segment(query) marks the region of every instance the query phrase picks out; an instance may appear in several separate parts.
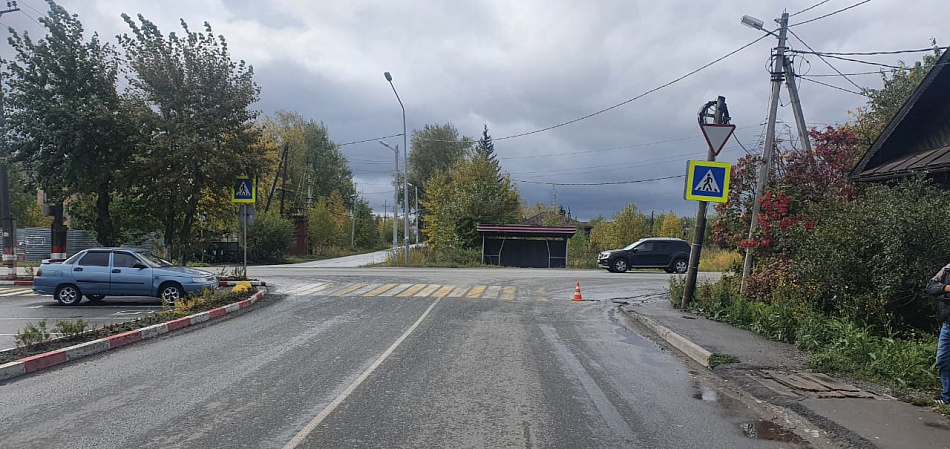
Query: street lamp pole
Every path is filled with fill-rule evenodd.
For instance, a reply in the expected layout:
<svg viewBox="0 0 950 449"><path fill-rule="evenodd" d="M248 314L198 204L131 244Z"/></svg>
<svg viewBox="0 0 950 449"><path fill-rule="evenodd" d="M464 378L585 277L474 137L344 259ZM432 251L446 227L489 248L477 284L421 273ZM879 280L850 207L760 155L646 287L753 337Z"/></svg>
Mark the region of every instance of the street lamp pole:
<svg viewBox="0 0 950 449"><path fill-rule="evenodd" d="M405 247L405 263L408 268L409 265L409 242L408 229L409 225L408 216L406 209L408 206L408 176L409 172L408 163L408 152L405 108L392 82L392 75L388 72L384 72L384 76L391 86L402 110L404 147L403 150L405 167L404 186L404 200L403 204L404 220L404 229L405 233L404 237Z"/></svg>
<svg viewBox="0 0 950 449"><path fill-rule="evenodd" d="M377 141L382 145L394 151L395 166L394 167L394 203L393 232L393 258L394 262L398 256L398 243L397 239L398 231L396 208L398 203L398 182L399 166L398 159L399 153L397 144L395 148L392 147L382 140Z"/></svg>

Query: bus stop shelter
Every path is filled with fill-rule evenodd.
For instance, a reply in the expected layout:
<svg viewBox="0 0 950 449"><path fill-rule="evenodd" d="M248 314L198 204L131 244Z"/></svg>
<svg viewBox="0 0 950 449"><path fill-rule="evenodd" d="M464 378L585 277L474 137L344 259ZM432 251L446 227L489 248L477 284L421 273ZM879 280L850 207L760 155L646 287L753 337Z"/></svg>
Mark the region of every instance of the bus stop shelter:
<svg viewBox="0 0 950 449"><path fill-rule="evenodd" d="M555 226L479 224L477 230L482 239L482 263L488 265L530 268L563 268L567 266L568 254L568 241L576 232L576 228L569 226Z"/></svg>

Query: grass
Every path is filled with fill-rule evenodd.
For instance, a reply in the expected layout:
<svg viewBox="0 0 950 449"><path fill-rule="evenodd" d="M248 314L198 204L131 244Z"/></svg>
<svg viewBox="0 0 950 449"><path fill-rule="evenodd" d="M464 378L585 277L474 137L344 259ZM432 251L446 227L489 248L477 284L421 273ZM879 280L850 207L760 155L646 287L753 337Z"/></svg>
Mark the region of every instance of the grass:
<svg viewBox="0 0 950 449"><path fill-rule="evenodd" d="M794 344L809 353L809 368L833 375L866 381L891 388L895 395L909 401L922 397L930 397L940 384L933 363L937 339L935 335L907 332L901 339L895 331L880 330L838 317L830 317L810 310L800 302L792 299L778 300L772 304L745 300L738 293L738 281L733 275L716 282L698 285L690 309L707 317L758 333L770 339ZM670 285L671 298L680 298L684 281L673 278Z"/></svg>
<svg viewBox="0 0 950 449"><path fill-rule="evenodd" d="M708 362L709 368L714 368L717 366L725 364L737 363L741 362L739 358L733 355L725 354L715 353L710 355Z"/></svg>
<svg viewBox="0 0 950 449"><path fill-rule="evenodd" d="M741 264L743 260L743 255L733 250L725 250L714 248L703 248L700 257L699 271L714 272L724 272L728 271L737 264Z"/></svg>

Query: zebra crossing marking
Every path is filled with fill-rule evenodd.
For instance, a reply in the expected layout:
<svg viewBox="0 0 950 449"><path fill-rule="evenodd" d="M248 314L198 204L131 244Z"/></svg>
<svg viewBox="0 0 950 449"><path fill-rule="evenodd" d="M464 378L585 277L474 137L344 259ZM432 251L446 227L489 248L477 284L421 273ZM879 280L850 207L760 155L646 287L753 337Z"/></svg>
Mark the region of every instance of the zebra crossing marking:
<svg viewBox="0 0 950 449"><path fill-rule="evenodd" d="M0 297L19 296L37 296L33 293L31 288L15 288L13 289L6 289L0 290Z"/></svg>
<svg viewBox="0 0 950 449"><path fill-rule="evenodd" d="M292 294L302 296L307 295L321 291L328 288L333 284L327 283L322 283L305 289Z"/></svg>
<svg viewBox="0 0 950 449"><path fill-rule="evenodd" d="M463 297L468 289L468 288L463 286L459 286L452 291L447 296L447 297L454 298L458 298Z"/></svg>
<svg viewBox="0 0 950 449"><path fill-rule="evenodd" d="M474 286L468 293L465 297L471 299L475 299L479 298L486 288L486 286Z"/></svg>
<svg viewBox="0 0 950 449"><path fill-rule="evenodd" d="M508 301L515 301L516 287L512 286L508 286L503 288L502 294L500 299Z"/></svg>
<svg viewBox="0 0 950 449"><path fill-rule="evenodd" d="M456 286L452 285L446 285L448 286L443 286L435 292L432 296L438 298L442 298L451 293Z"/></svg>
<svg viewBox="0 0 950 449"><path fill-rule="evenodd" d="M427 284L415 284L406 290L396 296L401 297L408 297L413 295L421 290L426 287Z"/></svg>
<svg viewBox="0 0 950 449"><path fill-rule="evenodd" d="M502 287L498 286L489 286L485 291L481 297L483 299L497 299L499 293Z"/></svg>
<svg viewBox="0 0 950 449"><path fill-rule="evenodd" d="M429 285L414 295L414 297L427 297L431 295L439 288L442 286L440 285Z"/></svg>
<svg viewBox="0 0 950 449"><path fill-rule="evenodd" d="M373 297L378 296L392 289L398 285L396 284L385 284L379 287L362 295L365 297Z"/></svg>
<svg viewBox="0 0 950 449"><path fill-rule="evenodd" d="M352 285L348 287L343 288L334 292L329 295L334 297L342 296L346 294L362 288L368 285L364 283L358 283Z"/></svg>

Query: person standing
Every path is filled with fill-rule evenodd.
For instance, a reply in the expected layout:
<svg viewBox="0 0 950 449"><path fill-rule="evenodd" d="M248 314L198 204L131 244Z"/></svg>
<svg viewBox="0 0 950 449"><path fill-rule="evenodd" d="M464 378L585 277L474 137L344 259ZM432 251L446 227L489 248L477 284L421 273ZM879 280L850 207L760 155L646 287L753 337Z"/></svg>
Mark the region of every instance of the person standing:
<svg viewBox="0 0 950 449"><path fill-rule="evenodd" d="M939 334L936 355L936 365L942 386L942 393L934 400L939 404L950 404L950 263L941 269L929 282L926 289L938 302L938 320L941 326Z"/></svg>

